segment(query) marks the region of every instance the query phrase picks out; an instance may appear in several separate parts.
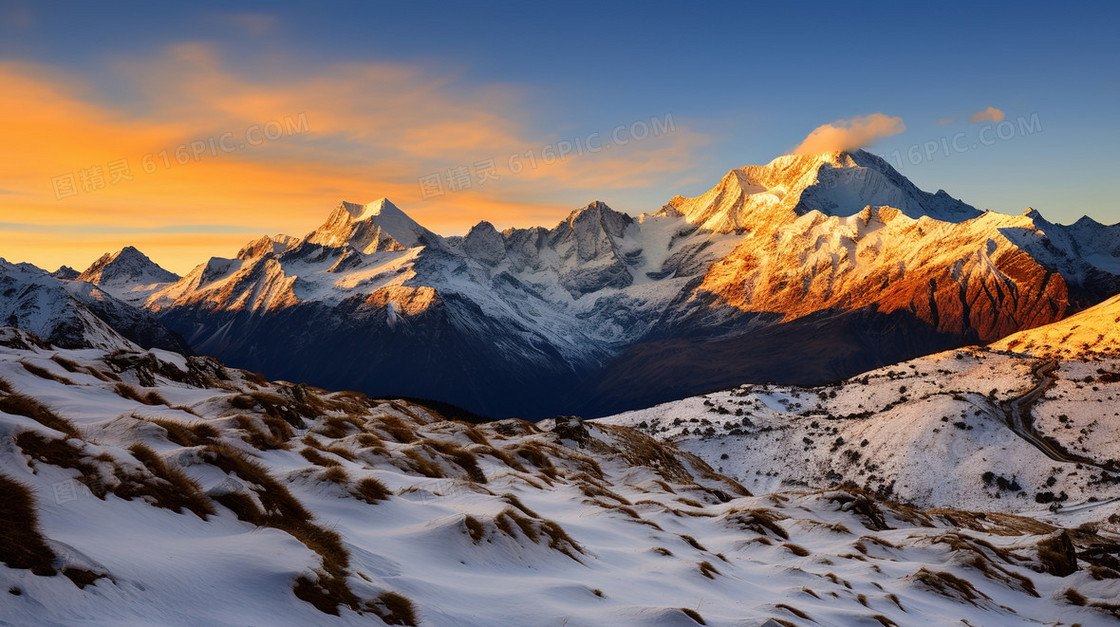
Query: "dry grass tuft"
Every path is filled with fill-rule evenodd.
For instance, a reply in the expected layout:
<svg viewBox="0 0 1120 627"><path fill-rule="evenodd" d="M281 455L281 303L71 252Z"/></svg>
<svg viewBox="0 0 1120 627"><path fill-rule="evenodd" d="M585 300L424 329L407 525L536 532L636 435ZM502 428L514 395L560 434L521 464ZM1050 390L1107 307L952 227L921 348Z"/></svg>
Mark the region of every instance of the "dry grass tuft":
<svg viewBox="0 0 1120 627"><path fill-rule="evenodd" d="M70 437L80 437L77 428L69 421L59 416L47 407L32 397L20 394L9 394L0 398L0 412L27 417L46 427L63 433Z"/></svg>
<svg viewBox="0 0 1120 627"><path fill-rule="evenodd" d="M485 527L479 520L469 515L465 515L463 521L464 526L474 545L478 545L484 538L485 534Z"/></svg>
<svg viewBox="0 0 1120 627"><path fill-rule="evenodd" d="M29 487L4 475L0 475L0 561L15 569L29 569L33 574L41 576L53 576L57 574L54 564L56 557L44 538L39 528L38 515L33 494Z"/></svg>
<svg viewBox="0 0 1120 627"><path fill-rule="evenodd" d="M971 583L947 572L935 572L922 568L907 578L918 583L933 592L975 605L978 599L991 599L986 595L975 588Z"/></svg>
<svg viewBox="0 0 1120 627"><path fill-rule="evenodd" d="M323 471L323 478L328 481L344 486L349 484L349 476L345 470L339 466L333 466Z"/></svg>
<svg viewBox="0 0 1120 627"><path fill-rule="evenodd" d="M810 551L799 545L792 543L783 543L781 546L787 549L796 556L803 557L810 555Z"/></svg>
<svg viewBox="0 0 1120 627"><path fill-rule="evenodd" d="M213 427L205 423L198 423L188 424L173 420L155 417L143 417L142 419L157 425L164 429L168 441L183 447L193 447L208 444L219 437L219 432Z"/></svg>
<svg viewBox="0 0 1120 627"><path fill-rule="evenodd" d="M369 504L375 504L384 500L388 500L391 493L387 487L375 478L371 477L366 477L358 481L355 490L355 496L360 499Z"/></svg>
<svg viewBox="0 0 1120 627"><path fill-rule="evenodd" d="M395 592L384 592L372 602L366 603L367 610L374 612L386 625L416 626L419 622L414 605L408 598Z"/></svg>
<svg viewBox="0 0 1120 627"><path fill-rule="evenodd" d="M74 382L63 376L53 373L47 369L32 363L20 359L20 363L26 371L36 376L44 379L54 381L66 385L74 385Z"/></svg>
<svg viewBox="0 0 1120 627"><path fill-rule="evenodd" d="M691 536L687 535L679 535L680 538L692 547L698 551L707 552L708 550L695 539Z"/></svg>
<svg viewBox="0 0 1120 627"><path fill-rule="evenodd" d="M702 575L710 579L715 579L716 576L721 574L709 561L702 561L697 564Z"/></svg>
<svg viewBox="0 0 1120 627"><path fill-rule="evenodd" d="M207 446L203 454L205 459L228 474L235 474L244 481L254 484L259 488L257 492L267 515L277 517L283 520L305 522L311 519L311 514L291 494L288 489L268 474L266 469L237 450L221 444Z"/></svg>
<svg viewBox="0 0 1120 627"><path fill-rule="evenodd" d="M156 391L143 392L138 390L133 386L123 382L115 384L114 391L123 398L137 402L145 405L152 406L162 405L169 406L169 402Z"/></svg>
<svg viewBox="0 0 1120 627"><path fill-rule="evenodd" d="M453 444L436 440L428 439L421 441L421 445L433 449L464 470L470 480L483 484L487 483L487 477L480 467L474 454Z"/></svg>
<svg viewBox="0 0 1120 627"><path fill-rule="evenodd" d="M706 623L700 614L694 610L689 608L678 608L679 610L692 620L698 624L702 625L706 625Z"/></svg>
<svg viewBox="0 0 1120 627"><path fill-rule="evenodd" d="M306 447L299 452L306 460L315 465L322 467L340 467L342 464L338 461L325 456L317 450L309 447Z"/></svg>
<svg viewBox="0 0 1120 627"><path fill-rule="evenodd" d="M1083 606L1087 605L1088 601L1085 597L1075 590L1071 588L1067 588L1062 594L1063 596L1069 604L1077 606Z"/></svg>
<svg viewBox="0 0 1120 627"><path fill-rule="evenodd" d="M142 481L143 490L138 490L136 494L151 497L156 505L180 513L185 509L190 511L203 520L215 513L213 506L195 482L178 470L168 466L158 454L150 448L142 444L136 444L128 448L134 457L159 481ZM126 499L119 488L114 492Z"/></svg>
<svg viewBox="0 0 1120 627"><path fill-rule="evenodd" d="M773 534L777 538L788 540L790 534L777 522L788 517L784 515L767 509L753 509L751 510L731 510L726 515L727 521L734 524L742 529L752 531L761 535Z"/></svg>
<svg viewBox="0 0 1120 627"><path fill-rule="evenodd" d="M802 611L787 604L781 603L774 605L775 609L783 609L792 613L796 616L802 619L813 621L808 614Z"/></svg>

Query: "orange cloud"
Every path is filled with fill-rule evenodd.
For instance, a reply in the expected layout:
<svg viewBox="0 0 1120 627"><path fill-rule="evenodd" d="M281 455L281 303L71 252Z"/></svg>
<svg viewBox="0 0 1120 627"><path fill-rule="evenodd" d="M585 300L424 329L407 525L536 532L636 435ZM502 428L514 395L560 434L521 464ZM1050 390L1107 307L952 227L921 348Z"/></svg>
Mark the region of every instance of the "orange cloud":
<svg viewBox="0 0 1120 627"><path fill-rule="evenodd" d="M990 106L984 110L976 113L969 117L969 121L973 123L977 122L988 121L998 123L1004 119L1005 115L1003 111Z"/></svg>
<svg viewBox="0 0 1120 627"><path fill-rule="evenodd" d="M366 202L385 195L436 232L461 233L482 219L517 227L559 221L572 207L556 205L558 196L575 194L593 200L605 190L640 186L688 173L707 138L677 120L671 132L592 153L551 160L543 153L566 139L535 132L520 91L504 85L462 86L454 76L432 74L415 67L384 63L335 65L296 73L277 67L250 76L230 68L216 48L202 44L178 44L147 60L115 63L130 99L125 104L105 98L95 85L46 65L0 61L0 116L7 121L0 159L5 178L0 185L0 244L3 256L52 268L62 264L83 266L104 251L134 243L167 268L183 273L213 254L228 255L252 235L185 233L140 234L135 230L187 225L251 225L263 232L301 235L318 225L338 200ZM469 186L452 194L447 183L449 172L467 167ZM434 173L444 182L443 194L422 194L421 179ZM480 183L476 163L492 160L499 176ZM74 224L96 224L96 234L82 234ZM113 183L112 166L129 168ZM19 230L2 223L36 226L37 230ZM57 229L49 238L41 229Z"/></svg>
<svg viewBox="0 0 1120 627"><path fill-rule="evenodd" d="M818 127L812 131L798 147L794 149L794 154L815 154L829 152L852 150L864 147L878 139L901 133L906 128L901 117L891 117L881 113L874 113L866 116L857 116L847 120L840 120Z"/></svg>

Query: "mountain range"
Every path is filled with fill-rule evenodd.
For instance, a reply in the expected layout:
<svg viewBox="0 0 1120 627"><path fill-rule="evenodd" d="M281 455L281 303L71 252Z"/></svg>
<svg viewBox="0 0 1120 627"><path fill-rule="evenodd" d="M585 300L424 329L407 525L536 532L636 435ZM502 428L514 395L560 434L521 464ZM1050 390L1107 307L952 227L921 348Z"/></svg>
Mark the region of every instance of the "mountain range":
<svg viewBox="0 0 1120 627"><path fill-rule="evenodd" d="M1034 209L1016 216L980 211L942 191L923 192L875 154L857 151L780 157L766 165L733 169L711 190L696 198L675 197L658 210L634 217L593 201L553 227L499 230L484 220L463 236L441 237L417 223L386 198L366 205L341 202L320 227L302 237L279 235L250 241L233 259L211 258L180 279L131 247L103 257L64 286L88 284L136 308L195 351L277 378L366 392L451 402L483 415L540 418L557 414L604 415L755 381L815 386L896 362L968 344L984 343L1065 318L1120 293L1120 225L1106 227L1086 218L1068 226L1049 223Z"/></svg>

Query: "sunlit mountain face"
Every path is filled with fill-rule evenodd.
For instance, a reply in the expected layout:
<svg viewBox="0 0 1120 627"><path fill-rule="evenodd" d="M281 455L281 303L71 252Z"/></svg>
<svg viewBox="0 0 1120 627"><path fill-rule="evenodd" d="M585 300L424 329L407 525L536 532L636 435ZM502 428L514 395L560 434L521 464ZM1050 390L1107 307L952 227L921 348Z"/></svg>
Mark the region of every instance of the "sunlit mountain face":
<svg viewBox="0 0 1120 627"><path fill-rule="evenodd" d="M203 2L114 8L10 1L0 7L0 625L314 625L505 626L1114 625L1120 616L1120 210L1115 181L1120 6L1097 4L782 4L343 4L280 2L246 8Z"/></svg>
<svg viewBox="0 0 1120 627"><path fill-rule="evenodd" d="M448 402L481 415L539 418L560 414L600 415L699 393L744 381L816 385L904 359L970 343L993 341L1089 307L1120 288L1116 229L1085 221L1069 227L1051 224L1035 211L1015 216L980 211L946 194L921 191L882 159L863 151L780 157L768 164L731 170L714 188L696 198L674 197L660 209L635 218L594 201L551 228L497 230L484 220L463 236L437 236L385 198L366 205L343 202L306 237L277 235L250 242L233 259L211 258L178 280L133 249L105 257L79 277L148 312L185 339L193 350L282 379Z"/></svg>

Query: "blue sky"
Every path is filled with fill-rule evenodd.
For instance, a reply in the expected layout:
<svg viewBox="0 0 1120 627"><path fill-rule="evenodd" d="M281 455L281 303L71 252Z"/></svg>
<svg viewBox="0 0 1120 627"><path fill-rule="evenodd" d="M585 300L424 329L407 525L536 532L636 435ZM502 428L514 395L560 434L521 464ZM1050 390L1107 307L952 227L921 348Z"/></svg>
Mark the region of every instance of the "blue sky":
<svg viewBox="0 0 1120 627"><path fill-rule="evenodd" d="M435 149L424 159L392 161L405 147L337 130L313 133L239 159L295 161L331 154L370 166L351 181L322 186L323 198L305 197L306 213L284 212L262 230L314 222L339 193L356 202L407 193L419 178L463 161L508 157L510 145L539 147L670 114L677 130L669 137L617 148L628 160L602 165L604 183L592 182L594 167L560 176L508 177L491 185L487 201L465 196L398 202L422 221L426 212L441 232L462 231L500 201L538 207L519 216L515 207L501 211L495 223L555 223L567 209L597 199L633 213L655 209L675 194L698 195L733 167L765 162L796 147L815 127L876 112L903 119L906 130L870 145L925 190L943 189L979 207L1017 214L1032 205L1054 221L1070 222L1085 214L1107 223L1120 222L1120 196L1112 182L1120 130L1120 40L1115 33L1120 14L1117 4L969 3L764 3L486 3L214 3L3 3L0 12L0 57L82 89L72 96L119 120L167 121L174 109L158 95L175 89L182 55L167 61L174 46L198 45L210 70L247 87L333 88L322 76L345 86L349 71L370 85L360 96L376 102L401 84L361 75L361 68L388 66L409 73L407 89L435 93L448 105L429 114L474 125L470 112L492 113L517 142L456 146L442 162ZM990 106L1003 111L1004 127L967 119ZM620 167L649 168L648 176L619 176ZM62 160L53 167L61 173L85 166ZM311 130L316 132L316 108L306 108ZM428 128L424 139L438 144L439 130ZM469 102L470 113L446 108ZM276 118L304 111L276 109ZM254 213L248 227L269 219ZM446 217L460 199L457 219Z"/></svg>

